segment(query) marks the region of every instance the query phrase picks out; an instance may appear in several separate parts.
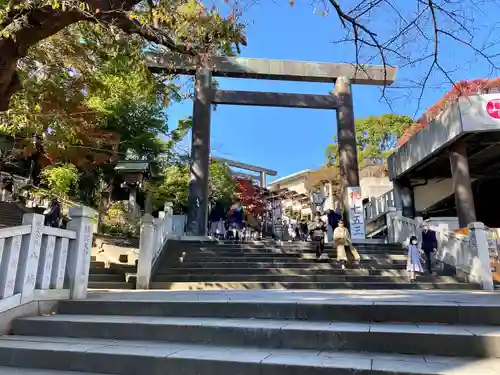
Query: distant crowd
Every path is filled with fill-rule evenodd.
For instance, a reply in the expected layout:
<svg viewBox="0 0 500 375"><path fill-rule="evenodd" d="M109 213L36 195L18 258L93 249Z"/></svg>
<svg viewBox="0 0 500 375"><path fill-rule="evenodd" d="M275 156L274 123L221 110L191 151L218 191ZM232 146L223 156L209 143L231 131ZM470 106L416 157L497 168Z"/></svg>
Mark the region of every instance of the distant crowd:
<svg viewBox="0 0 500 375"><path fill-rule="evenodd" d="M238 201L227 212L220 206L213 207L209 216L208 229L209 235L222 240L230 240L242 242L249 240L274 239L279 246L284 242L313 242L316 246L316 256L318 261L328 261L329 257L325 251L325 238L328 238L328 242L334 242L337 254L337 260L344 269L348 259L347 254L349 250L356 265L360 258L356 250L352 245L349 232L345 226L341 215L333 210L328 210L324 216L317 212L312 220L298 220L278 218L273 218L270 214L254 215L246 213Z"/></svg>

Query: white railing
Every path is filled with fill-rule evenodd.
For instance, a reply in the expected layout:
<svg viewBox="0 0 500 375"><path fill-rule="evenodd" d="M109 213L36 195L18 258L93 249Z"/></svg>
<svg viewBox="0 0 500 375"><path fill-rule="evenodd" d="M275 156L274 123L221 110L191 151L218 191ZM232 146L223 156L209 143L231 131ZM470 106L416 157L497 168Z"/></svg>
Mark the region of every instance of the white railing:
<svg viewBox="0 0 500 375"><path fill-rule="evenodd" d="M153 258L152 262L155 263L167 241L170 238L174 238L177 236L183 236L186 222L186 215L165 215L161 218L153 219L153 236L154 240L153 251Z"/></svg>
<svg viewBox="0 0 500 375"><path fill-rule="evenodd" d="M445 273L447 268L458 276L464 277L468 282L480 284L484 290L493 290L494 286L490 266L490 253L486 229L483 223L472 223L468 225L468 235L461 235L442 227L432 227L431 229L435 231L438 244L434 257L440 270ZM421 228L421 221L402 217L400 212L390 212L387 215L388 237L389 242L393 243L406 244L410 237L414 235L418 238L420 244L422 235Z"/></svg>
<svg viewBox="0 0 500 375"><path fill-rule="evenodd" d="M69 210L69 216L73 219L68 225L68 230L44 226L44 216L30 213L23 216L23 224L19 226L0 229L0 313L32 301L40 300L80 299L86 297L87 291L92 241L92 230L91 215L85 210L78 208Z"/></svg>
<svg viewBox="0 0 500 375"><path fill-rule="evenodd" d="M457 273L468 275L471 273L474 257L478 254L473 255L471 251L471 244L469 236L458 234L454 232L441 229L435 230L438 228L431 228L436 231L436 236L438 243L437 251L435 255L436 259L442 262L444 267L452 267L455 271Z"/></svg>
<svg viewBox="0 0 500 375"><path fill-rule="evenodd" d="M407 218L400 215L396 212L391 212L387 214L387 228L389 241L392 243L406 244L409 240L411 236L415 236L420 239L421 234L420 225L418 221Z"/></svg>
<svg viewBox="0 0 500 375"><path fill-rule="evenodd" d="M141 226L137 275L137 281L136 285L137 289L145 289L149 288L151 273L156 261L158 260L168 240L174 238L183 237L186 220L186 215L173 215L168 210L155 220L151 215L144 215L141 220Z"/></svg>
<svg viewBox="0 0 500 375"><path fill-rule="evenodd" d="M153 222L153 256L152 263L154 264L159 256L167 240L169 235L171 235L172 229L172 216L168 215L162 218L154 219Z"/></svg>
<svg viewBox="0 0 500 375"><path fill-rule="evenodd" d="M395 203L394 190L391 190L378 197L374 198L364 205L364 209L365 221L370 221L389 211L389 209L395 207Z"/></svg>
<svg viewBox="0 0 500 375"><path fill-rule="evenodd" d="M174 236L182 236L185 234L185 230L187 218L186 215L172 215L172 228L171 235Z"/></svg>

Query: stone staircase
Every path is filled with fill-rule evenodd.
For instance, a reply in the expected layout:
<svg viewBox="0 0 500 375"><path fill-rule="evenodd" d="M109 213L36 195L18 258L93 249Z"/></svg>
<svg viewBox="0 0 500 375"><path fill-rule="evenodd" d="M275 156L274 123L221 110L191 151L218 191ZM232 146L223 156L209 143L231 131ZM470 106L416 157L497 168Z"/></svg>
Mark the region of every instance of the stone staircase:
<svg viewBox="0 0 500 375"><path fill-rule="evenodd" d="M25 212L28 212L28 209L25 210L21 209L21 207L14 203L4 202L0 202L0 228L18 226L22 224L22 217Z"/></svg>
<svg viewBox="0 0 500 375"><path fill-rule="evenodd" d="M99 261L92 261L90 266L89 283L89 289L135 289L135 276L137 272L137 268L135 265L121 264L117 264L111 263L107 268L105 262Z"/></svg>
<svg viewBox="0 0 500 375"><path fill-rule="evenodd" d="M360 265L349 269L343 270L333 262L316 262L314 246L310 243L287 243L280 247L272 243L248 244L184 242L171 241L157 264L151 284L152 289L187 290L272 289L477 289L478 285L466 283L452 276L421 276L418 283L407 283L406 278L406 251L398 245L384 244L360 244L356 246L362 258ZM336 258L336 251L330 247L328 251L330 257Z"/></svg>
<svg viewBox="0 0 500 375"><path fill-rule="evenodd" d="M91 295L87 300L59 302L58 314L18 319L13 322L11 335L0 337L0 367L0 374L39 375L115 374L120 375L224 375L353 375L500 375L500 302L497 297L493 302L482 299L493 295L469 295L468 302L461 302L464 293L451 292L393 291L386 293L319 291L250 291L176 292L158 291L137 293L105 293Z"/></svg>

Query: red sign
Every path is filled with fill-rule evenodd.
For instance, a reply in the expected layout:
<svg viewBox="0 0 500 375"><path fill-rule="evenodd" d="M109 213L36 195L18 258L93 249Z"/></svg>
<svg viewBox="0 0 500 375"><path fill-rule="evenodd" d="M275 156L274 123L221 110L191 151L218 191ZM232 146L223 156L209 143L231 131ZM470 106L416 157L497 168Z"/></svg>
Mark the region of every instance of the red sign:
<svg viewBox="0 0 500 375"><path fill-rule="evenodd" d="M500 99L494 99L490 101L489 101L486 106L486 110L491 117L496 119L500 119Z"/></svg>
<svg viewBox="0 0 500 375"><path fill-rule="evenodd" d="M359 192L360 191L352 190L349 195L350 195L350 198L354 200L360 200L361 198L361 196Z"/></svg>

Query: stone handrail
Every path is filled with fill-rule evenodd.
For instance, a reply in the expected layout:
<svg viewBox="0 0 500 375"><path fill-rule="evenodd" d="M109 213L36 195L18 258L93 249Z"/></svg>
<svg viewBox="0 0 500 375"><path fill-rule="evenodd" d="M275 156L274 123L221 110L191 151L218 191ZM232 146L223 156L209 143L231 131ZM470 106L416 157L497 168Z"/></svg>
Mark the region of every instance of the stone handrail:
<svg viewBox="0 0 500 375"><path fill-rule="evenodd" d="M137 275L137 289L148 289L151 277L152 270L156 262L159 258L169 238L173 238L184 234L185 219L185 215L173 215L171 211L163 212L157 219L147 214L142 217L141 222L141 226Z"/></svg>
<svg viewBox="0 0 500 375"><path fill-rule="evenodd" d="M447 230L436 228L431 228L436 231L436 236L438 243L438 248L435 256L442 273L447 274L453 274L464 278L470 282L481 284L484 290L493 290L494 286L490 266L490 258L488 241L487 236L487 229L483 223L472 223L468 225L468 235L460 234Z"/></svg>
<svg viewBox="0 0 500 375"><path fill-rule="evenodd" d="M391 243L398 243L403 245L407 244L411 236L415 236L420 239L421 236L420 231L420 224L418 221L404 217L398 212L392 211L387 212L387 224L388 238Z"/></svg>
<svg viewBox="0 0 500 375"><path fill-rule="evenodd" d="M389 212L389 209L395 207L395 201L394 190L391 190L378 197L372 198L369 202L364 205L365 222L370 221L380 216Z"/></svg>
<svg viewBox="0 0 500 375"><path fill-rule="evenodd" d="M467 236L450 231L439 230L438 228L431 228L436 231L436 237L438 242L438 246L436 254L436 259L440 260L446 265L443 267L451 266L455 272L469 275L472 267L472 254L469 250L471 244L468 236Z"/></svg>
<svg viewBox="0 0 500 375"><path fill-rule="evenodd" d="M456 275L465 279L471 283L479 283L484 290L493 290L494 286L490 266L489 253L489 249L487 237L487 231L483 223L472 223L468 225L468 235L461 235L443 228L432 227L431 229L435 231L438 244L436 253L434 255L441 273ZM422 235L421 226L421 221L417 220L413 220L402 216L400 212L389 211L387 215L388 239L390 243L397 243L406 245L411 235L417 236L420 244Z"/></svg>
<svg viewBox="0 0 500 375"><path fill-rule="evenodd" d="M91 216L87 211L80 208L70 209L71 221L68 225L68 230L44 226L44 216L32 213L24 214L22 225L14 227L0 229L0 312L5 311L36 300L82 299L86 297L87 293L92 241L92 229Z"/></svg>

